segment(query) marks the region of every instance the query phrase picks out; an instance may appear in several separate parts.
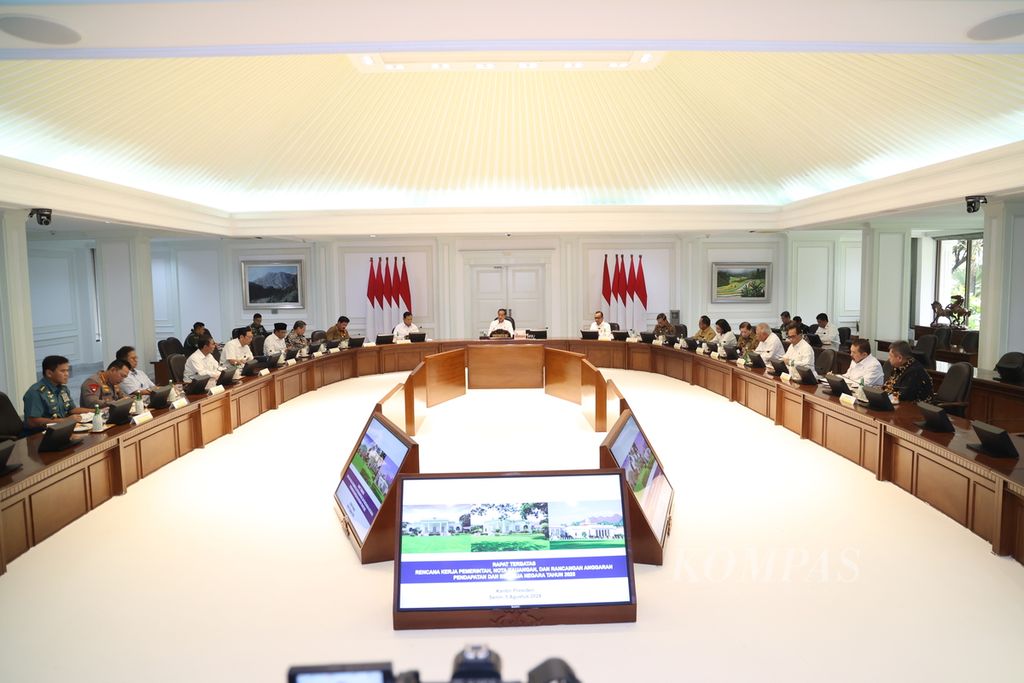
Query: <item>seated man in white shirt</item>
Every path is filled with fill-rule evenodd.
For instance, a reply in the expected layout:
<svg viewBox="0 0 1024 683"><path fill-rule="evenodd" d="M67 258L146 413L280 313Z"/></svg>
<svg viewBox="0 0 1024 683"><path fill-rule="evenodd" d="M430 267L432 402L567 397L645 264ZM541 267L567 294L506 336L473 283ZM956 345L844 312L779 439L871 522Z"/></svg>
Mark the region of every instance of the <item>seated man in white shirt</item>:
<svg viewBox="0 0 1024 683"><path fill-rule="evenodd" d="M215 348L215 341L209 337L202 337L197 342L198 348L186 361L184 369L184 381L188 383L200 376L205 375L210 378L208 386L215 384L220 374L220 368L219 363L212 353Z"/></svg>
<svg viewBox="0 0 1024 683"><path fill-rule="evenodd" d="M276 354L282 354L282 359L286 349L287 324L283 323L275 323L273 333L265 338L263 351L265 355L270 356Z"/></svg>
<svg viewBox="0 0 1024 683"><path fill-rule="evenodd" d="M777 361L782 360L785 350L781 341L767 323L759 323L756 328L756 337L759 342L754 352L761 356L766 366L770 368L772 361Z"/></svg>
<svg viewBox="0 0 1024 683"><path fill-rule="evenodd" d="M594 321L590 327L590 331L597 331L600 338L610 338L612 337L610 325L604 321L604 316L602 311L599 310L594 312Z"/></svg>
<svg viewBox="0 0 1024 683"><path fill-rule="evenodd" d="M817 378L815 363L815 357L813 349L800 332L798 324L793 321L786 329L787 337L790 343L789 347L783 356L783 360L790 368L794 368L802 366L809 367ZM794 370L789 374L794 374Z"/></svg>
<svg viewBox="0 0 1024 683"><path fill-rule="evenodd" d="M222 355L228 365L241 366L254 358L249 345L254 337L250 327L243 327L234 329L234 337L223 346Z"/></svg>
<svg viewBox="0 0 1024 683"><path fill-rule="evenodd" d="M508 333L508 336L514 336L514 328L510 320L506 319L507 311L503 307L497 310L497 318L491 322L488 331L488 336L497 336L494 334L496 330L502 330ZM499 336L504 336L499 333Z"/></svg>
<svg viewBox="0 0 1024 683"><path fill-rule="evenodd" d="M403 321L394 327L393 334L396 341L408 338L410 334L419 332L419 328L413 323L411 312L407 311L403 313Z"/></svg>
<svg viewBox="0 0 1024 683"><path fill-rule="evenodd" d="M826 313L819 313L816 318L818 328L815 333L819 338L823 348L829 349L838 350L839 346L839 336L837 328L829 323L828 317Z"/></svg>
<svg viewBox="0 0 1024 683"><path fill-rule="evenodd" d="M136 393L149 394L156 384L143 372L137 369L138 361L138 356L134 347L128 346L122 346L116 353L116 359L128 363L130 370L128 374L121 383L120 386L125 395L131 395Z"/></svg>
<svg viewBox="0 0 1024 683"><path fill-rule="evenodd" d="M850 349L850 353L853 360L848 370L843 376L852 388L859 388L862 381L864 386L876 387L884 385L884 370L878 359L871 354L870 342L865 339L859 339L852 342Z"/></svg>

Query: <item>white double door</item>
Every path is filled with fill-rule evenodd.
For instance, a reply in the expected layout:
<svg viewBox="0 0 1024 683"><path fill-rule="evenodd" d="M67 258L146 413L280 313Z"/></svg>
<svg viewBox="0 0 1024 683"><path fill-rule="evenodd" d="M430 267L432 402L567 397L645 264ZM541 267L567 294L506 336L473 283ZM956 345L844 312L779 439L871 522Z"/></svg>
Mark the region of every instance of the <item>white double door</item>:
<svg viewBox="0 0 1024 683"><path fill-rule="evenodd" d="M499 308L507 308L517 330L544 329L549 326L545 284L546 265L542 263L494 264L476 263L468 266L469 285L466 327L469 336L485 333Z"/></svg>

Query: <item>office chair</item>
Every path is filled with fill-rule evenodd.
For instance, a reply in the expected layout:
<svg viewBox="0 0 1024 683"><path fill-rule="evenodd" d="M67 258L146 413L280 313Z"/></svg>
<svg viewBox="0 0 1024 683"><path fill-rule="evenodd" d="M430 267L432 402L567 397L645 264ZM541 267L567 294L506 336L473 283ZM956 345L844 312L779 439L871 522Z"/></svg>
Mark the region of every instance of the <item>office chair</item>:
<svg viewBox="0 0 1024 683"><path fill-rule="evenodd" d="M963 335L960 345L963 351L969 354L978 353L979 341L979 331L966 331Z"/></svg>
<svg viewBox="0 0 1024 683"><path fill-rule="evenodd" d="M836 359L836 351L829 349L824 349L815 357L815 369L818 375L821 376L832 372L834 368Z"/></svg>
<svg viewBox="0 0 1024 683"><path fill-rule="evenodd" d="M165 339L165 347L167 351L167 356L176 353L184 354L184 348L182 342L177 338L172 336Z"/></svg>
<svg viewBox="0 0 1024 683"><path fill-rule="evenodd" d="M939 388L933 396L930 402L944 409L951 414L965 417L973 376L974 367L966 362L958 362L951 365Z"/></svg>
<svg viewBox="0 0 1024 683"><path fill-rule="evenodd" d="M24 430L24 425L17 411L7 395L0 391L0 440L19 438Z"/></svg>
<svg viewBox="0 0 1024 683"><path fill-rule="evenodd" d="M837 330L839 337L839 344L840 350L844 350L848 351L852 340L852 331L850 327L847 327L838 327Z"/></svg>
<svg viewBox="0 0 1024 683"><path fill-rule="evenodd" d="M314 330L310 338L310 344L314 346L324 342L326 339L326 331L322 330Z"/></svg>
<svg viewBox="0 0 1024 683"><path fill-rule="evenodd" d="M178 353L169 355L166 360L170 377L174 383L183 383L184 369L187 359L183 354Z"/></svg>
<svg viewBox="0 0 1024 683"><path fill-rule="evenodd" d="M680 339L684 339L688 337L688 327L684 324L675 324L676 335L674 335Z"/></svg>
<svg viewBox="0 0 1024 683"><path fill-rule="evenodd" d="M161 360L165 360L169 354L167 350L167 344L166 340L158 340L157 345L158 353Z"/></svg>
<svg viewBox="0 0 1024 683"><path fill-rule="evenodd" d="M934 329L933 333L936 339L936 349L947 349L950 347L951 339L951 329L947 327L939 327Z"/></svg>
<svg viewBox="0 0 1024 683"><path fill-rule="evenodd" d="M927 369L935 369L935 359L936 339L935 335L925 335L918 339L911 352L913 356Z"/></svg>
<svg viewBox="0 0 1024 683"><path fill-rule="evenodd" d="M611 331L618 331L621 329L620 328L619 324L614 322L610 322L609 325Z"/></svg>
<svg viewBox="0 0 1024 683"><path fill-rule="evenodd" d="M884 380L888 380L892 372L893 368L891 364L888 360L884 360L882 364Z"/></svg>
<svg viewBox="0 0 1024 683"><path fill-rule="evenodd" d="M265 339L265 337L261 335L255 336L250 344L250 350L254 356L260 356L265 354L263 354Z"/></svg>
<svg viewBox="0 0 1024 683"><path fill-rule="evenodd" d="M995 366L995 371L999 373L1000 378L1005 381L1016 382L1021 382L1024 378L1024 353L1018 352L1008 352L1002 356Z"/></svg>
<svg viewBox="0 0 1024 683"><path fill-rule="evenodd" d="M817 323L807 326L808 328L807 334L816 334L819 327Z"/></svg>

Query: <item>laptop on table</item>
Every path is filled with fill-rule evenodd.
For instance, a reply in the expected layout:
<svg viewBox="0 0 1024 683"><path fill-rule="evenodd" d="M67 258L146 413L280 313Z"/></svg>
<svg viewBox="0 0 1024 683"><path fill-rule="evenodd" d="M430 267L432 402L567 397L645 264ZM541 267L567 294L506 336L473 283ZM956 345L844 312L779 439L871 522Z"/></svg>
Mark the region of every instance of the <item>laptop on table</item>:
<svg viewBox="0 0 1024 683"><path fill-rule="evenodd" d="M780 376L785 373L789 373L789 367L784 361L780 360L771 360L771 364L773 371L776 376Z"/></svg>
<svg viewBox="0 0 1024 683"><path fill-rule="evenodd" d="M206 394L208 383L211 378L207 375L198 375L183 388L186 395L195 395Z"/></svg>
<svg viewBox="0 0 1024 683"><path fill-rule="evenodd" d="M220 375L217 380L217 384L226 387L236 384L234 378L236 369L233 365L221 371Z"/></svg>
<svg viewBox="0 0 1024 683"><path fill-rule="evenodd" d="M410 333L408 337L411 343L425 342L426 338L426 333L422 332L415 333Z"/></svg>
<svg viewBox="0 0 1024 683"><path fill-rule="evenodd" d="M157 387L152 390L149 396L149 402L148 406L150 410L154 410L167 408L169 404L169 395L172 388L170 384L162 387Z"/></svg>
<svg viewBox="0 0 1024 683"><path fill-rule="evenodd" d="M691 351L696 351L699 343L697 339L693 337L689 337L684 340L688 349Z"/></svg>
<svg viewBox="0 0 1024 683"><path fill-rule="evenodd" d="M132 397L128 397L112 402L109 406L109 410L106 423L113 425L123 425L128 424L131 420L131 409L134 401Z"/></svg>
<svg viewBox="0 0 1024 683"><path fill-rule="evenodd" d="M726 360L734 361L739 358L739 352L738 347L734 346L724 346L723 349Z"/></svg>
<svg viewBox="0 0 1024 683"><path fill-rule="evenodd" d="M581 330L581 339L586 340L597 340L599 337L599 332L595 330Z"/></svg>
<svg viewBox="0 0 1024 683"><path fill-rule="evenodd" d="M612 336L615 341L625 341L628 337L628 331L621 331L615 330L617 331L612 331Z"/></svg>
<svg viewBox="0 0 1024 683"><path fill-rule="evenodd" d="M954 432L955 430L945 410L938 406L922 401L920 401L916 404L922 414L924 420L914 422L915 425L927 431L938 432Z"/></svg>
<svg viewBox="0 0 1024 683"><path fill-rule="evenodd" d="M69 418L56 423L48 427L44 433L38 449L41 452L56 452L65 450L80 444L81 440L72 439L73 431L79 420L73 418Z"/></svg>
<svg viewBox="0 0 1024 683"><path fill-rule="evenodd" d="M765 368L766 366L763 358L760 354L756 353L751 353L749 357L750 359L748 364L752 368Z"/></svg>
<svg viewBox="0 0 1024 683"><path fill-rule="evenodd" d="M864 391L870 409L878 411L892 411L895 409L887 393L880 387L871 387L865 386Z"/></svg>
<svg viewBox="0 0 1024 683"><path fill-rule="evenodd" d="M385 345L394 343L394 335L377 335L375 341L375 345Z"/></svg>
<svg viewBox="0 0 1024 683"><path fill-rule="evenodd" d="M350 349L359 348L363 346L366 337L350 337L348 346Z"/></svg>
<svg viewBox="0 0 1024 683"><path fill-rule="evenodd" d="M829 388L825 389L825 393L836 396L847 394L852 395L852 392L846 380L842 377L831 373L825 374L825 379L829 386Z"/></svg>
<svg viewBox="0 0 1024 683"><path fill-rule="evenodd" d="M814 369L809 366L800 365L795 367L796 372L799 377L799 383L805 385L815 385L819 383L816 375Z"/></svg>
<svg viewBox="0 0 1024 683"><path fill-rule="evenodd" d="M292 360L296 358L298 354L299 350L297 347L292 349L287 349L285 352L285 361Z"/></svg>

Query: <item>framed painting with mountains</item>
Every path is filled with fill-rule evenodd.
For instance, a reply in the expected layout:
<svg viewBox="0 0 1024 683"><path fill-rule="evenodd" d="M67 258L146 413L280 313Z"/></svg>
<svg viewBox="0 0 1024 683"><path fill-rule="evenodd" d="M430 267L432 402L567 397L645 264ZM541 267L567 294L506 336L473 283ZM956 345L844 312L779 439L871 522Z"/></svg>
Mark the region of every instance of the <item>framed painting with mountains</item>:
<svg viewBox="0 0 1024 683"><path fill-rule="evenodd" d="M243 309L294 309L305 308L304 293L303 263L298 260L293 261L242 261L243 297Z"/></svg>

